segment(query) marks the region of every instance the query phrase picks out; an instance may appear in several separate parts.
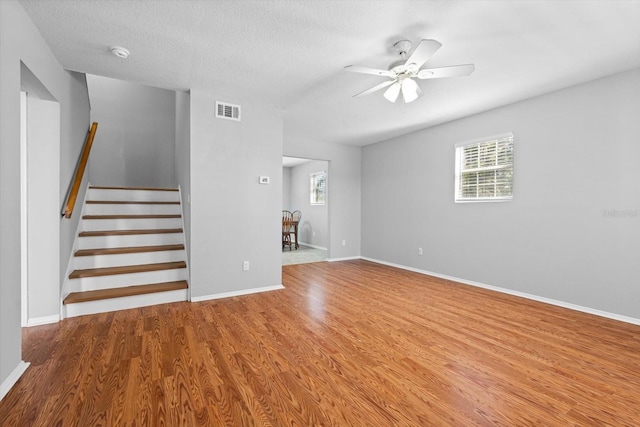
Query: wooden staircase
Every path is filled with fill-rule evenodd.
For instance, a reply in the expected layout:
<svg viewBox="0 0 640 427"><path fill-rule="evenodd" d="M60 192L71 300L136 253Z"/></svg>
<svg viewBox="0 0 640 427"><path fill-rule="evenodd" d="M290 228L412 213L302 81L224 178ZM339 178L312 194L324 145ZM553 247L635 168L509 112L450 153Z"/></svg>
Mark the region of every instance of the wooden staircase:
<svg viewBox="0 0 640 427"><path fill-rule="evenodd" d="M91 186L88 190L70 269L70 273L64 285L63 311L65 317L77 316L184 300L188 299L188 277L184 235L182 227L182 211L178 189L102 187Z"/></svg>

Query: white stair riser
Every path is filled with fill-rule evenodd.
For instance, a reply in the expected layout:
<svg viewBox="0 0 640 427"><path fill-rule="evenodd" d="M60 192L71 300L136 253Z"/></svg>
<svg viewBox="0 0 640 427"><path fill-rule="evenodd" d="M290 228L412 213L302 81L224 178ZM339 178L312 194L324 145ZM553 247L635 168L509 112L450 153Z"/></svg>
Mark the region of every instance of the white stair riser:
<svg viewBox="0 0 640 427"><path fill-rule="evenodd" d="M182 280L187 280L187 268L176 269L113 275L105 276L89 277L74 279L70 279L70 292L76 292L123 287L128 286L177 281Z"/></svg>
<svg viewBox="0 0 640 427"><path fill-rule="evenodd" d="M116 236L100 236L78 237L78 245L79 249L110 248L117 247L140 246L179 244L183 243L184 236L180 233L163 233L159 234L147 234Z"/></svg>
<svg viewBox="0 0 640 427"><path fill-rule="evenodd" d="M86 204L86 214L91 215L137 215L160 214L181 214L181 210L180 205L176 204L94 204Z"/></svg>
<svg viewBox="0 0 640 427"><path fill-rule="evenodd" d="M139 190L114 190L89 188L87 200L110 201L179 201L179 191L161 191Z"/></svg>
<svg viewBox="0 0 640 427"><path fill-rule="evenodd" d="M84 219L82 225L83 231L125 230L156 229L162 229L181 228L182 224L181 218L144 218L140 219Z"/></svg>
<svg viewBox="0 0 640 427"><path fill-rule="evenodd" d="M66 313L66 317L73 317L83 315L114 311L167 303L182 301L186 301L188 298L187 289L139 295L134 296L78 303L65 305Z"/></svg>
<svg viewBox="0 0 640 427"><path fill-rule="evenodd" d="M171 251L161 251L134 253L106 255L78 256L74 257L74 266L76 270L85 269L111 267L129 265L136 265L169 262L185 261L186 257L184 250L175 250Z"/></svg>

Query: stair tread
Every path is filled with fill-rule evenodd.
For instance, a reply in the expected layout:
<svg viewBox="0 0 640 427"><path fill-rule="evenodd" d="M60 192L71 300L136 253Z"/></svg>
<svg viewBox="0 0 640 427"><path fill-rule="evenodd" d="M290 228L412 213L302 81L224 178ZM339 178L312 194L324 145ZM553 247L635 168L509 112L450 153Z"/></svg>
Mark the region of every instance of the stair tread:
<svg viewBox="0 0 640 427"><path fill-rule="evenodd" d="M107 248L83 249L75 252L74 256L110 255L119 254L139 253L165 251L184 250L184 244L174 244L172 245L139 246Z"/></svg>
<svg viewBox="0 0 640 427"><path fill-rule="evenodd" d="M156 271L173 269L186 268L186 264L183 260L176 262L170 262L150 264L131 265L112 267L105 267L88 269L74 270L69 276L70 279L112 275Z"/></svg>
<svg viewBox="0 0 640 427"><path fill-rule="evenodd" d="M164 234L181 233L183 232L182 228L175 228L171 229L160 229L118 230L85 231L79 233L80 237L107 236L122 236L127 235L150 234Z"/></svg>
<svg viewBox="0 0 640 427"><path fill-rule="evenodd" d="M176 188L151 187L123 187L113 186L115 187L107 186L90 186L90 189L94 189L117 190L133 190L133 191L137 190L156 191L178 191L178 189Z"/></svg>
<svg viewBox="0 0 640 427"><path fill-rule="evenodd" d="M92 220L115 219L168 219L181 218L181 214L110 214L106 215L83 215L82 219Z"/></svg>
<svg viewBox="0 0 640 427"><path fill-rule="evenodd" d="M87 200L86 203L89 204L134 204L157 205L178 205L181 203L178 201L132 201L120 200L116 201L102 200Z"/></svg>
<svg viewBox="0 0 640 427"><path fill-rule="evenodd" d="M174 282L169 282L114 288L71 293L63 300L63 304L68 304L92 301L115 298L139 295L185 289L189 287L186 281L176 281Z"/></svg>

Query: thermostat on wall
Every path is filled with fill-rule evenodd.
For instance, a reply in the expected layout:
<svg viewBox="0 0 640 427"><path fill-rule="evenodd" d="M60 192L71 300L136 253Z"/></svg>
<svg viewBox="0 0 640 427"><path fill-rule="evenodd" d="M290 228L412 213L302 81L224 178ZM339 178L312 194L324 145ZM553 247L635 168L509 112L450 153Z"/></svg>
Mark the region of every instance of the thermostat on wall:
<svg viewBox="0 0 640 427"><path fill-rule="evenodd" d="M260 176L259 179L259 183L262 184L269 184L270 182L270 178L267 176Z"/></svg>

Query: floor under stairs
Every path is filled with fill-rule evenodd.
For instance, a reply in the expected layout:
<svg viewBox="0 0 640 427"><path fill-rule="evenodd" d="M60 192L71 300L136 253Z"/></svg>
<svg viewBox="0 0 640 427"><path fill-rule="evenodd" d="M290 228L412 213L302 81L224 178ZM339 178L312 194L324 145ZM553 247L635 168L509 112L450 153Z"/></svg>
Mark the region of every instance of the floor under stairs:
<svg viewBox="0 0 640 427"><path fill-rule="evenodd" d="M62 301L66 317L118 310L162 303L187 300L188 291L186 255L179 190L163 188L131 188L90 186L83 210L79 233L76 239L72 267L65 288L69 291Z"/></svg>

